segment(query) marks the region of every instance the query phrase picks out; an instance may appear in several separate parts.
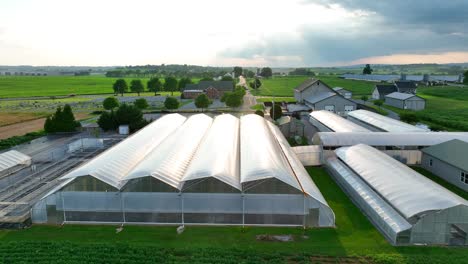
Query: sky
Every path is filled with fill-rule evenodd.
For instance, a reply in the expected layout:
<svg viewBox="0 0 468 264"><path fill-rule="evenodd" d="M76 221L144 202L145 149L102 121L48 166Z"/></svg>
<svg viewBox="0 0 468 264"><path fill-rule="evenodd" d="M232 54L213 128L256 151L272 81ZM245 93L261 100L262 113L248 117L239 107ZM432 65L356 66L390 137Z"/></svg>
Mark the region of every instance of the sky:
<svg viewBox="0 0 468 264"><path fill-rule="evenodd" d="M369 63L374 64L453 63L468 62L468 0L268 0L239 0L233 1L215 0L25 0L0 0L0 65L79 65L94 66L168 64L187 64L219 66L269 67L342 66Z"/></svg>

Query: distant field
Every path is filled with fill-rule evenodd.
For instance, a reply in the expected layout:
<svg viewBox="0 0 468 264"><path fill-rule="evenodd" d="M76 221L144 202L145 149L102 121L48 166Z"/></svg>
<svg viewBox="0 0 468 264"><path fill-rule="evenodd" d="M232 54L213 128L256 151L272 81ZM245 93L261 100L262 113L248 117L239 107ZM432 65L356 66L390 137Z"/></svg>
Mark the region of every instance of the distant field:
<svg viewBox="0 0 468 264"><path fill-rule="evenodd" d="M113 92L112 85L117 78L108 78L104 76L44 76L40 77L32 76L0 76L0 98L46 96L64 96L74 94L78 95L91 94L101 94L105 93L112 94ZM141 79L145 86L149 78L125 78L129 84L132 79Z"/></svg>
<svg viewBox="0 0 468 264"><path fill-rule="evenodd" d="M257 90L253 90L252 95L263 96L288 97L294 97L294 88L301 84L304 81L312 77L300 76L294 76L292 77L274 77L270 79L266 79L262 80L262 86ZM323 81L331 87L342 87L348 90L352 91L355 96L367 94L371 94L374 87L375 83L365 81L349 80L342 79L337 76L330 76L323 75L314 77Z"/></svg>

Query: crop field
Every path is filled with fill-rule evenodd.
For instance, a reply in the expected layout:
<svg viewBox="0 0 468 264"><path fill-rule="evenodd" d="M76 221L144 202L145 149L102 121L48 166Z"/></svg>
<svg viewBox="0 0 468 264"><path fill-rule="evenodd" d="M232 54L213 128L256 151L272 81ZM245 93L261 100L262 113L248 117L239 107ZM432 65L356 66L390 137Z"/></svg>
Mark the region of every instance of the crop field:
<svg viewBox="0 0 468 264"><path fill-rule="evenodd" d="M24 113L26 112L0 112L0 127L22 122L27 121L38 119L46 116L46 113L38 112Z"/></svg>
<svg viewBox="0 0 468 264"><path fill-rule="evenodd" d="M25 230L0 230L0 263L75 263L88 262L107 263L111 262L122 263L182 263L186 262L197 263L319 263L467 263L468 251L464 248L428 247L392 247L353 204L322 168L308 168L309 172L336 215L336 228L317 228L304 230L300 228L234 227L187 227L184 233L178 236L174 227L125 226L122 232L116 233L116 226L89 226L67 225L62 227L37 225ZM293 236L295 241L289 242L257 241L256 236L261 234L280 235L289 234Z"/></svg>
<svg viewBox="0 0 468 264"><path fill-rule="evenodd" d="M33 76L0 76L0 98L24 97L47 96L64 96L71 95L100 94L112 94L113 92L112 85L117 78L110 78L103 76L43 76L39 77ZM133 79L140 79L146 87L147 78L125 78L128 84Z"/></svg>

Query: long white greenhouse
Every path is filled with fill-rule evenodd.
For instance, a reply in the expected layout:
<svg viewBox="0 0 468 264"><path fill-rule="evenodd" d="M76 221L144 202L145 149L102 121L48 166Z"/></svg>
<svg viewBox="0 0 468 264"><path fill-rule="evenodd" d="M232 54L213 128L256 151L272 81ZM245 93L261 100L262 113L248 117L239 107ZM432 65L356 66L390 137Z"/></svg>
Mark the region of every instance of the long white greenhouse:
<svg viewBox="0 0 468 264"><path fill-rule="evenodd" d="M380 114L365 110L356 110L348 113L347 118L353 122L372 131L381 132L427 132L428 130L411 125L389 117L384 116Z"/></svg>
<svg viewBox="0 0 468 264"><path fill-rule="evenodd" d="M376 149L369 146L360 144L352 147L343 147L336 150L336 157L332 157L327 160L327 166L333 178L378 229L394 245L412 244L433 244L468 245L467 235L468 231L468 202L408 167Z"/></svg>
<svg viewBox="0 0 468 264"><path fill-rule="evenodd" d="M32 211L32 221L38 223L115 223L160 224L257 225L304 226L334 226L334 214L281 133L276 126L257 115L247 115L240 118L225 114L212 118L202 113L186 118L178 114L170 114L162 117L87 163L63 176L63 182L35 205Z"/></svg>
<svg viewBox="0 0 468 264"><path fill-rule="evenodd" d="M356 124L332 112L324 110L320 110L318 111L313 111L310 115L310 121L319 131L324 132L371 132L370 130Z"/></svg>

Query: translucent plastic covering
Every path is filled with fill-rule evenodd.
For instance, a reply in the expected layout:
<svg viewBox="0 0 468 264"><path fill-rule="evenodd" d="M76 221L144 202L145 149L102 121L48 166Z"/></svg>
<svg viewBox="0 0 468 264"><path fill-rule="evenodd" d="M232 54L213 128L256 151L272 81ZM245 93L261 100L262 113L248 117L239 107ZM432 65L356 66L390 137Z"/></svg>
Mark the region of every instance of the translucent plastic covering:
<svg viewBox="0 0 468 264"><path fill-rule="evenodd" d="M336 114L329 111L323 110L318 111L314 111L310 114L311 120L310 118L311 123L316 125L313 123L318 122L330 130L336 132L371 132L371 131L352 122Z"/></svg>
<svg viewBox="0 0 468 264"><path fill-rule="evenodd" d="M310 176L292 149L284 136L277 126L270 122L267 122L270 128L278 142L292 169L294 173L294 175L298 181L303 192L317 201L321 203L326 211L326 215L328 215L328 223L321 223L321 225L334 225L334 219L335 219L333 211L330 208L325 199L318 188L312 180Z"/></svg>
<svg viewBox="0 0 468 264"><path fill-rule="evenodd" d="M20 165L30 165L31 163L31 157L28 156L22 153L15 150L11 150L0 154L0 172L11 168Z"/></svg>
<svg viewBox="0 0 468 264"><path fill-rule="evenodd" d="M355 146L339 148L335 152L342 161L355 172L370 186L376 191L397 210L408 219L416 215L433 210L441 210L461 205L468 205L467 201L456 195L394 159L378 150L366 145L360 144Z"/></svg>
<svg viewBox="0 0 468 264"><path fill-rule="evenodd" d="M241 156L241 168L240 172L241 178L241 183L266 179L271 178L275 178L299 190L302 190L298 182L293 176L293 172L280 147L269 128L264 118L254 114L241 116L240 142Z"/></svg>
<svg viewBox="0 0 468 264"><path fill-rule="evenodd" d="M409 223L384 200L377 194L354 173L349 169L335 157L327 159L327 164L331 170L331 174L342 188L351 196L353 201L358 204L361 209L365 211L366 215L371 218L372 222L378 225L380 230L382 230L387 235L395 245L398 233L402 232L411 228L411 224Z"/></svg>
<svg viewBox="0 0 468 264"><path fill-rule="evenodd" d="M350 146L360 144L364 144L372 146L431 146L455 139L457 139L468 142L468 133L464 132L423 132L401 133L374 132L368 133L342 133L320 132L313 136L313 144L333 147L334 146Z"/></svg>
<svg viewBox="0 0 468 264"><path fill-rule="evenodd" d="M239 126L240 122L238 118L228 114L216 116L210 129L201 143L197 151L182 180L185 181L210 177L213 177L241 191L241 186L239 176Z"/></svg>
<svg viewBox="0 0 468 264"><path fill-rule="evenodd" d="M162 142L165 138L174 132L187 119L179 114L170 114L162 117L148 125L125 140L104 152L95 158L74 170L62 177L62 179L74 178L76 177L90 175L116 188L120 188L124 184L123 179L131 169L144 159L146 155Z"/></svg>
<svg viewBox="0 0 468 264"><path fill-rule="evenodd" d="M212 123L212 118L204 114L198 114L192 116L181 126L150 153L137 166L133 168L125 178L126 180L148 176L152 176L176 188L181 189L182 185L182 178L191 160L204 136L209 129Z"/></svg>
<svg viewBox="0 0 468 264"><path fill-rule="evenodd" d="M356 110L348 113L348 117L349 116L372 126L380 129L387 132L423 132L427 131L427 130L393 119L376 113L365 110Z"/></svg>

